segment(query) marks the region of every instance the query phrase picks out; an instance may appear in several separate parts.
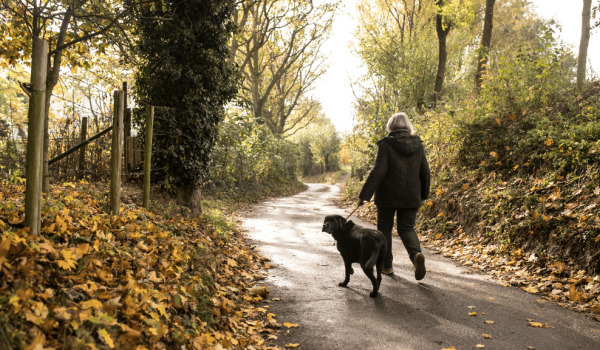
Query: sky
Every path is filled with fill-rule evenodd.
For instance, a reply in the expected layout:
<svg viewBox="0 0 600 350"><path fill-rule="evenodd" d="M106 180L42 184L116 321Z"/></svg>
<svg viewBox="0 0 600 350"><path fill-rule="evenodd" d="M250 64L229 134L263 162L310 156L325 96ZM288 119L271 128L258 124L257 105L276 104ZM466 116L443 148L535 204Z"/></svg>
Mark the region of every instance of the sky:
<svg viewBox="0 0 600 350"><path fill-rule="evenodd" d="M353 121L353 104L355 100L350 81L361 75L365 70L361 65L361 61L352 53L351 44L355 30L358 25L355 12L356 0L343 0L344 7L334 23L332 36L324 46L324 51L329 57L329 68L327 72L317 83L314 90L314 96L322 102L323 110L328 118L332 121L338 131L343 133L352 131ZM573 49L577 55L581 31L581 13L583 4L583 0L531 0L537 8L538 14L545 18L555 18L562 26L562 32L558 34L564 42L573 45ZM593 64L600 61L600 31L596 30L592 34L588 50L588 69L592 61L592 68L600 74L600 64Z"/></svg>

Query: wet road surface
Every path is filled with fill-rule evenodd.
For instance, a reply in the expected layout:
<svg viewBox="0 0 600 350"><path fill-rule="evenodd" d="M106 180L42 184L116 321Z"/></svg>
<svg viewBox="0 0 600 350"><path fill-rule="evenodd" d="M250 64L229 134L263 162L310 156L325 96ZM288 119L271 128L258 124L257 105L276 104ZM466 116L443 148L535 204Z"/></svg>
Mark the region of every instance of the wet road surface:
<svg viewBox="0 0 600 350"><path fill-rule="evenodd" d="M271 301L269 311L276 314L278 322L299 323L299 328L282 329L277 344L300 343L299 349L432 349L439 350L453 346L458 350L477 349L476 345L481 344L487 349L585 349L600 350L600 323L562 308L549 302L535 302L540 298L516 288L503 286L484 276L469 274L467 269L447 258L424 251L428 271L424 281L415 281L411 262L398 236L394 237L393 246L395 275L383 276L379 298L369 298L372 285L358 264L354 264L354 272L347 289L337 285L344 277L343 261L330 235L321 231L324 217L331 214L346 215L350 212L336 207L332 200L341 193L336 185L308 184L308 190L297 195L262 202L239 214L250 239L254 241L263 255L271 259L274 266L265 282L271 291L269 299L278 298L282 301ZM526 319L548 324L555 328L531 328ZM376 228L352 216L354 222L365 227ZM493 339L485 339L483 334L491 335ZM476 316L468 316L472 312L477 312ZM495 321L489 325L483 321Z"/></svg>

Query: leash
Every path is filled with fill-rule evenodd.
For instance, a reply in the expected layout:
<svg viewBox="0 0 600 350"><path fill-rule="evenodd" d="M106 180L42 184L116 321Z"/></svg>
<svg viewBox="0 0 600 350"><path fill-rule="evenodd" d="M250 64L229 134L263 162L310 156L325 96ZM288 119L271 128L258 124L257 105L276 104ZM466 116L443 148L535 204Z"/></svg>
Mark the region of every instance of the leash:
<svg viewBox="0 0 600 350"><path fill-rule="evenodd" d="M350 217L351 216L357 211L360 206L361 205L357 205L357 206L346 218L346 220L347 222Z"/></svg>

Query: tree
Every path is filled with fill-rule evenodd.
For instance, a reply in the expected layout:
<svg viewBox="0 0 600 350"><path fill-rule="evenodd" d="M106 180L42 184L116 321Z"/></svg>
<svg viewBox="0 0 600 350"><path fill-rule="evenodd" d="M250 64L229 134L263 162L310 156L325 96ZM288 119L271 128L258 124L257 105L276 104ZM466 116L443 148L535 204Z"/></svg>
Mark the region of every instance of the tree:
<svg viewBox="0 0 600 350"><path fill-rule="evenodd" d="M176 192L180 202L186 205L195 213L201 212L201 198L200 183L207 172L207 168L218 133L218 125L225 117L225 105L233 99L237 92L237 80L235 72L229 63L230 51L228 45L234 30L233 14L234 0L163 0L159 5L147 4L132 4L137 24L136 33L138 37L136 49L142 63L136 76L134 90L138 103L156 106L153 143L155 148L152 168L158 170L153 174L154 180L159 180L166 189Z"/></svg>
<svg viewBox="0 0 600 350"><path fill-rule="evenodd" d="M579 53L577 71L577 88L580 92L584 89L584 85L586 76L586 72L587 54L590 36L590 32L591 10L592 0L583 0L582 21L582 29L579 49Z"/></svg>
<svg viewBox="0 0 600 350"><path fill-rule="evenodd" d="M48 193L49 187L48 167L49 125L49 115L54 88L59 83L61 67L67 63L73 71L79 67L89 68L89 64L84 58L85 54L94 51L104 52L109 45L124 46L128 41L128 25L124 22L129 12L123 8L122 0L86 0L70 1L48 0L44 2L40 0L0 0L0 24L5 35L0 41L0 56L12 66L31 55L31 37L42 38L49 42L48 65L46 83L43 165L43 192Z"/></svg>
<svg viewBox="0 0 600 350"><path fill-rule="evenodd" d="M298 147L301 155L300 164L301 169L304 176L308 176L317 173L339 170L339 155L341 139L330 120L320 113L317 120L307 128L301 130L292 138Z"/></svg>
<svg viewBox="0 0 600 350"><path fill-rule="evenodd" d="M436 17L436 31L438 39L438 65L433 96L434 102L440 101L446 71L447 55L447 40L451 29L455 27L459 27L468 23L472 14L470 7L470 1L454 0L435 0L435 5L437 10Z"/></svg>
<svg viewBox="0 0 600 350"><path fill-rule="evenodd" d="M306 96L313 87L315 82L325 71L325 57L321 51L321 46L329 37L334 15L338 5L327 3L317 6L311 1L291 0L248 0L239 2L234 14L234 19L240 28L231 43L230 65L237 63L243 75L243 84L238 98L241 104L247 107L258 121L266 124L274 135L281 136L300 125L307 125L310 121L311 110L316 106L316 101Z"/></svg>
<svg viewBox="0 0 600 350"><path fill-rule="evenodd" d="M496 0L486 0L483 34L478 56L477 69L475 79L475 84L478 92L483 82L483 76L487 67L489 52L491 43L493 26L494 6Z"/></svg>
<svg viewBox="0 0 600 350"><path fill-rule="evenodd" d="M441 9L446 5L446 0L436 0L436 5L439 9L436 15L436 31L438 38L438 65L434 89L434 101L438 101L441 97L441 93L443 85L446 68L447 54L447 49L446 47L448 34L451 28L451 23L444 23L444 20Z"/></svg>

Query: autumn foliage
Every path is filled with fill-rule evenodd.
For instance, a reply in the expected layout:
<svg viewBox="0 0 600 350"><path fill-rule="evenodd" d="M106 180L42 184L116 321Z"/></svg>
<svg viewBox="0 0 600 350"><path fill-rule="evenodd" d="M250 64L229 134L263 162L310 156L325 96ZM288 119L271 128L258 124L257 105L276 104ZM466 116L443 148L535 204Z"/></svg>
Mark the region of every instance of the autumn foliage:
<svg viewBox="0 0 600 350"><path fill-rule="evenodd" d="M100 349L104 348L145 349L179 348L185 345L187 349L236 348L268 348L266 337L280 326L266 307L256 304L268 295L268 289L255 285L266 276L267 260L251 249L239 232L218 230L201 218L192 219L181 216L163 217L130 204L123 208L121 216L112 217L104 213L105 201L102 184L67 184L52 187L52 199L45 203L43 211L42 235L33 237L23 225L23 186L16 184L2 187L0 194L0 228L2 232L0 248L0 341L8 348Z"/></svg>

